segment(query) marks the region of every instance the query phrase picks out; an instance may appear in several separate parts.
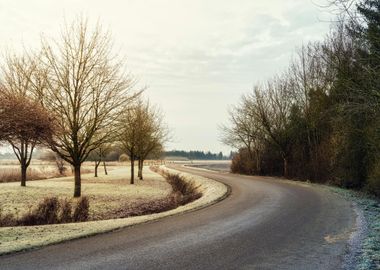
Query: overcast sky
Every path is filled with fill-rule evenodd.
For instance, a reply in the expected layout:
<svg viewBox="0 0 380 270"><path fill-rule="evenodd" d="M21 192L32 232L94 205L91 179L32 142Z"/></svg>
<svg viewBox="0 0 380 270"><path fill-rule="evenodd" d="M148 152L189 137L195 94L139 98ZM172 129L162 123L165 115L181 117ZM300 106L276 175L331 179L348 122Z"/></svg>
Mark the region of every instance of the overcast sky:
<svg viewBox="0 0 380 270"><path fill-rule="evenodd" d="M148 1L140 0L109 1L99 0L76 1L26 0L0 0L0 26L1 32L0 49L18 49L22 47L38 47L40 35L54 36L60 29L65 18L69 21L79 14L86 15L93 24L99 19L103 26L111 31L115 46L121 55L127 57L127 69L140 79L141 83L148 86L146 94L152 102L160 105L165 113L167 123L173 132L173 142L168 144L168 149L225 151L231 150L219 141L218 125L227 122L229 107L237 102L242 94L251 91L254 83L264 80L286 67L296 47L313 40L323 39L329 29L329 14L321 9L315 4L319 0L225 0L152 0Z"/></svg>

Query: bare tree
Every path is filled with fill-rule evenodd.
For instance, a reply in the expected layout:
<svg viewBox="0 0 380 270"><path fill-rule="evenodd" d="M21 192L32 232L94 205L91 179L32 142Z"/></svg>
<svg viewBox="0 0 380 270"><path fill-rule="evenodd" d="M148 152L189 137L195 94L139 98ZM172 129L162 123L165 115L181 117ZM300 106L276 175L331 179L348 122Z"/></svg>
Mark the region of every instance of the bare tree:
<svg viewBox="0 0 380 270"><path fill-rule="evenodd" d="M89 159L94 161L95 164L94 169L94 177L98 177L98 168L102 162L103 164L103 166L105 175L109 175L108 174L106 163L106 157L112 148L111 144L107 143L104 144L100 146L96 149L89 155Z"/></svg>
<svg viewBox="0 0 380 270"><path fill-rule="evenodd" d="M139 139L137 143L138 169L138 176L142 181L143 177L143 170L144 162L149 155L158 155L158 153L163 151L164 145L170 138L169 131L167 127L164 122L164 118L161 110L157 107L150 105L149 101L141 104L142 108L143 120L139 126Z"/></svg>
<svg viewBox="0 0 380 270"><path fill-rule="evenodd" d="M137 158L137 146L139 138L138 129L139 131L139 125L142 121L143 117L140 104L142 103L140 101L131 108L126 108L123 113L119 119L118 128L118 141L123 152L124 152L129 156L131 169L130 182L132 184L134 184L134 171L135 161Z"/></svg>
<svg viewBox="0 0 380 270"><path fill-rule="evenodd" d="M81 18L71 24L65 26L58 40L43 40L41 58L42 70L46 70L46 77L47 87L39 93L43 98L43 104L56 115L60 132L54 137L54 141L51 145L51 149L72 165L75 173L75 180L74 197L81 197L81 165L87 158L91 152L110 140L115 133L115 121L124 107L128 105L138 93L131 93L135 83L132 77L123 72L123 62L116 59L112 52L112 48L109 33L104 33L99 25L90 31L87 20Z"/></svg>
<svg viewBox="0 0 380 270"><path fill-rule="evenodd" d="M21 165L21 186L26 186L27 174L27 168L29 167L35 147L39 144L50 142L54 132L54 122L47 111L38 103L29 99L22 95L17 94L2 93L0 105L0 132L2 139L7 141L11 145L14 152Z"/></svg>
<svg viewBox="0 0 380 270"><path fill-rule="evenodd" d="M261 170L261 153L263 142L263 135L261 130L260 125L259 119L256 119L256 114L250 113L252 109L249 100L250 100L249 96L243 96L241 102L238 106L234 106L229 112L229 126L222 125L220 128L222 135L221 139L224 144L228 145L237 149L241 149L243 148L247 149L248 155L250 160L255 162L254 170L259 174Z"/></svg>
<svg viewBox="0 0 380 270"><path fill-rule="evenodd" d="M120 119L119 126L119 140L123 151L127 153L130 158L131 166L131 184L134 184L134 164L137 159L138 162L138 177L142 179L143 164L148 155L163 148L164 143L169 139L169 133L167 128L163 122L163 116L160 110L150 105L151 104L140 99L133 107L126 110Z"/></svg>
<svg viewBox="0 0 380 270"><path fill-rule="evenodd" d="M283 175L288 178L288 161L291 145L291 141L287 134L287 127L290 120L289 116L291 107L294 101L291 94L288 80L282 77L277 76L268 82L264 88L256 87L254 91L247 100L248 106L251 109L250 114L259 121L260 127L265 136L263 137L268 141L276 145L280 152L283 162Z"/></svg>

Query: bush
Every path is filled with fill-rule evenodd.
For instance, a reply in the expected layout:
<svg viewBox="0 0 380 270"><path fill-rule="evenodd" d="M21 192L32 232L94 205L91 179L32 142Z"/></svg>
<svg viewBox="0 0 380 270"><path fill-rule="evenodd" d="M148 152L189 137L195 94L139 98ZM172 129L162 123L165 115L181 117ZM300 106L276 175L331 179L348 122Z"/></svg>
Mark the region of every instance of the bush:
<svg viewBox="0 0 380 270"><path fill-rule="evenodd" d="M74 209L73 220L75 222L79 222L88 220L89 216L89 200L85 195L78 200L75 210Z"/></svg>
<svg viewBox="0 0 380 270"><path fill-rule="evenodd" d="M125 162L129 161L129 159L128 155L124 154L122 154L121 156L120 154L119 161L120 162Z"/></svg>
<svg viewBox="0 0 380 270"><path fill-rule="evenodd" d="M54 224L58 223L58 213L60 206L60 205L59 201L57 197L48 197L50 198L46 198L41 202L39 204L35 209L30 211L21 217L21 218L18 223L25 226L37 225L50 224Z"/></svg>
<svg viewBox="0 0 380 270"><path fill-rule="evenodd" d="M376 196L380 196L380 162L378 162L372 171L369 177L367 187L368 191L376 195Z"/></svg>
<svg viewBox="0 0 380 270"><path fill-rule="evenodd" d="M3 214L2 209L0 209L0 227L15 226L17 225L17 220L14 215L10 213L6 214Z"/></svg>
<svg viewBox="0 0 380 270"><path fill-rule="evenodd" d="M191 181L186 181L181 175L168 173L167 171L159 169L159 168L152 165L151 170L162 175L168 182L171 185L173 192L170 199L176 206L172 208L174 208L191 202L201 197L202 193L198 191L198 187Z"/></svg>
<svg viewBox="0 0 380 270"><path fill-rule="evenodd" d="M66 199L65 199L61 201L61 206L60 215L59 219L60 223L68 223L72 221L72 207L71 202Z"/></svg>
<svg viewBox="0 0 380 270"><path fill-rule="evenodd" d="M56 197L48 197L38 204L36 208L32 209L21 217L22 218L17 219L14 214L9 213L4 215L0 210L0 227L11 226L31 226L36 225L55 224L73 222L80 222L88 220L89 216L89 201L87 197L83 197L79 199L77 203L73 214L72 211L72 205L70 201L66 199L60 200Z"/></svg>

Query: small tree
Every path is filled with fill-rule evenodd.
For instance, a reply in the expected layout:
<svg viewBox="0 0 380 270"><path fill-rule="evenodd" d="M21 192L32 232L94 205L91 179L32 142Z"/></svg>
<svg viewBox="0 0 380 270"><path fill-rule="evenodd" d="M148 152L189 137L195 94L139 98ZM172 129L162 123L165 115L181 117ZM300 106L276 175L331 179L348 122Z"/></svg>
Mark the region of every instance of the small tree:
<svg viewBox="0 0 380 270"><path fill-rule="evenodd" d="M89 157L89 160L94 161L95 165L94 170L94 177L98 177L98 168L101 163L103 163L104 171L105 175L108 175L106 164L106 157L111 150L112 148L113 147L109 144L104 144L99 147L92 152Z"/></svg>
<svg viewBox="0 0 380 270"><path fill-rule="evenodd" d="M142 174L143 164L148 155L156 151L161 151L164 143L168 140L168 131L163 122L163 117L161 111L150 105L151 104L140 99L136 103L132 108L126 109L119 121L119 130L118 141L120 142L121 148L130 158L131 166L131 184L134 184L134 164L137 159L138 163L138 176L141 180L143 178Z"/></svg>
<svg viewBox="0 0 380 270"><path fill-rule="evenodd" d="M3 94L0 104L0 134L2 134L2 139L10 143L15 154L21 165L21 186L26 186L27 174L27 169L30 164L35 147L39 144L50 142L54 132L54 123L48 112L38 103L20 95Z"/></svg>
<svg viewBox="0 0 380 270"><path fill-rule="evenodd" d="M154 157L158 157L163 150L165 144L169 139L169 131L165 124L163 120L163 115L161 111L157 107L151 106L149 102L144 102L146 103L141 104L142 108L141 107L143 118L142 122L139 125L139 139L137 142L138 170L138 176L142 181L143 177L143 168L144 162L148 156Z"/></svg>
<svg viewBox="0 0 380 270"><path fill-rule="evenodd" d="M136 105L131 108L126 108L123 113L119 119L118 128L118 140L120 144L120 148L129 156L131 169L130 182L132 184L134 184L134 169L135 161L137 158L137 147L140 134L139 133L139 129L140 131L139 125L142 121L143 117L141 107L141 101L138 101Z"/></svg>

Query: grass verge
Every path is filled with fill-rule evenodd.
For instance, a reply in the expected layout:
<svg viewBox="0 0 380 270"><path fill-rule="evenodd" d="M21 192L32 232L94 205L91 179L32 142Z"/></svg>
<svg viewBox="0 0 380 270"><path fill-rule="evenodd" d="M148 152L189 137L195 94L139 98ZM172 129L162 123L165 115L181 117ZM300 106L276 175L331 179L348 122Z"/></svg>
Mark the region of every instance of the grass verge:
<svg viewBox="0 0 380 270"><path fill-rule="evenodd" d="M361 228L357 228L360 233L360 241L357 245L353 260L354 269L361 270L367 270L380 269L380 200L361 192L357 192L336 187L328 187L329 190L342 196L348 200L353 201L355 205L360 211L359 215L361 226Z"/></svg>

